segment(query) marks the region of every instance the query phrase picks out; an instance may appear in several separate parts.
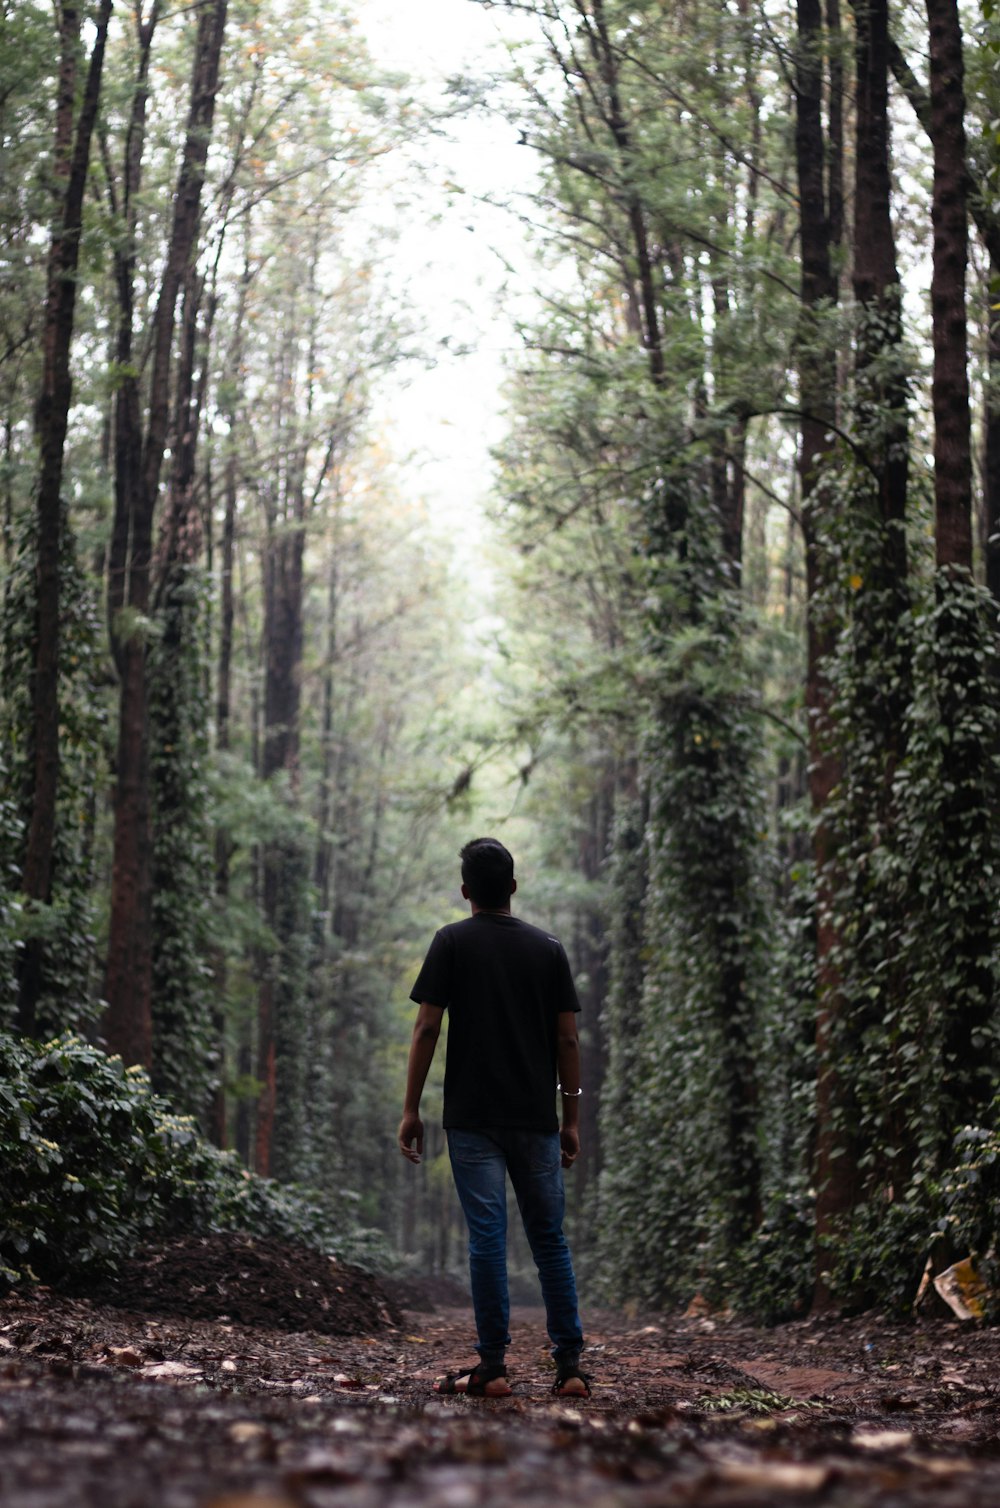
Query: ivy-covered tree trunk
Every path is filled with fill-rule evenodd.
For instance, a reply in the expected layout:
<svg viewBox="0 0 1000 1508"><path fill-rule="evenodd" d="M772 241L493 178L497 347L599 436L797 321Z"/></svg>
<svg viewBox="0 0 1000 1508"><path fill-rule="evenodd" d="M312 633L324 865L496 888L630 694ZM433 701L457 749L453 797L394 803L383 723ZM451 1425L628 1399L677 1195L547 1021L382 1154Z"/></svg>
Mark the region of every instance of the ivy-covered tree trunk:
<svg viewBox="0 0 1000 1508"><path fill-rule="evenodd" d="M940 1128L942 1152L960 1124L985 1124L996 1083L997 1043L996 912L998 889L992 857L997 838L993 802L987 795L996 780L996 749L989 732L997 720L996 637L972 583L972 476L967 337L966 276L968 255L967 180L962 38L957 0L927 0L930 50L930 126L934 153L932 284L935 538L937 566L934 642L938 714L948 753L941 774L939 888L935 902L947 914L948 970L942 996L942 1070Z"/></svg>
<svg viewBox="0 0 1000 1508"><path fill-rule="evenodd" d="M107 1001L106 1032L109 1046L128 1062L152 1063L152 899L146 625L150 604L153 523L170 420L170 383L177 298L196 248L202 188L214 114L227 9L226 0L212 0L199 15L191 84L187 130L175 194L171 230L152 328L148 418L142 433L137 378L124 376L116 410L116 502L109 572L109 611L120 681L119 732L116 766L113 864L105 997ZM133 262L125 265L119 280L123 343L131 349ZM138 181L138 165L126 164L126 183ZM137 87L137 100L145 94L144 71Z"/></svg>
<svg viewBox="0 0 1000 1508"><path fill-rule="evenodd" d="M148 655L152 834L152 1085L182 1110L207 1123L210 1097L218 1071L220 1044L215 1040L207 987L208 909L205 882L210 850L206 808L207 715L201 629L205 607L201 503L196 494L196 462L206 383L213 305L207 309L204 327L199 324L204 282L190 267L185 283L176 381L170 478L159 548L155 610L158 632ZM201 380L195 384L196 363L200 363Z"/></svg>
<svg viewBox="0 0 1000 1508"><path fill-rule="evenodd" d="M836 858L827 807L840 773L831 724L830 662L838 628L830 592L832 572L831 540L835 506L831 472L836 462L830 427L835 423L836 347L827 323L837 301L837 282L833 267L833 228L824 179L826 152L823 124L823 20L819 0L798 0L796 71L796 162L798 182L802 312L798 344L798 364L802 413L798 468L806 559L807 597L807 658L805 698L810 754L808 778L813 820L813 853L816 877L817 1017L817 1128L816 1147L817 1235L821 1244L852 1199L856 1157L840 1125L840 1102L848 1091L839 1075L831 1038L842 1004L837 957L838 931L834 916ZM816 1302L825 1303L825 1286L820 1278Z"/></svg>
<svg viewBox="0 0 1000 1508"><path fill-rule="evenodd" d="M301 959L291 955L305 947L302 893L308 874L303 845L290 828L284 837L267 842L262 849L262 912L275 940L269 958L263 960L258 1009L258 1078L262 1086L258 1103L255 1166L258 1173L292 1176L295 1153L302 1150L294 1128L307 1109L295 1094L303 1047L293 1012L303 1005ZM272 520L265 564L264 683L264 724L261 775L265 781L285 781L287 801L294 804L299 786L299 726L303 619L304 489L295 482L288 518ZM282 1120L276 1145L276 1116Z"/></svg>
<svg viewBox="0 0 1000 1508"><path fill-rule="evenodd" d="M937 564L941 568L972 573L972 478L967 336L966 279L968 252L967 183L962 37L956 0L927 0L930 47L931 132L934 160L932 205L933 253L931 291L934 355L933 375L935 530Z"/></svg>
<svg viewBox="0 0 1000 1508"><path fill-rule="evenodd" d="M985 537L983 552L985 562L986 584L993 602L1000 608L1000 312L993 309L994 299L988 290L986 299L988 379L984 420L985 436L983 460L984 529ZM1000 288L1000 259L990 254L988 289Z"/></svg>
<svg viewBox="0 0 1000 1508"><path fill-rule="evenodd" d="M906 513L908 469L906 381L896 354L901 344L901 301L891 214L891 181L889 148L888 77L889 40L887 0L868 0L855 8L855 61L856 105L853 284L860 317L857 345L857 418L878 489L879 557L874 560L875 584L906 595L907 560L904 524Z"/></svg>
<svg viewBox="0 0 1000 1508"><path fill-rule="evenodd" d="M608 1061L601 1097L601 1120L604 1160L600 1175L597 1250L599 1268L608 1281L609 1298L644 1292L649 1276L643 1271L644 1229L648 1221L647 1153L642 1118L636 1114L636 1085L650 1067L643 1059L644 922L648 883L648 862L645 848L649 800L637 789L638 773L633 763L620 774L617 788L609 871L609 958L605 1021Z"/></svg>
<svg viewBox="0 0 1000 1508"><path fill-rule="evenodd" d="M55 118L54 173L64 190L50 244L47 293L42 344L42 387L34 417L41 461L36 495L37 531L36 649L32 680L33 793L21 884L28 901L46 905L51 898L59 765L59 654L62 481L65 445L72 392L70 358L74 327L84 196L100 95L111 0L103 0L95 18L95 33L82 101L77 115L76 98L82 15L76 4L64 4L59 11L61 50ZM21 960L17 1024L28 1034L35 1029L36 1007L43 984L44 946L41 936L29 936Z"/></svg>

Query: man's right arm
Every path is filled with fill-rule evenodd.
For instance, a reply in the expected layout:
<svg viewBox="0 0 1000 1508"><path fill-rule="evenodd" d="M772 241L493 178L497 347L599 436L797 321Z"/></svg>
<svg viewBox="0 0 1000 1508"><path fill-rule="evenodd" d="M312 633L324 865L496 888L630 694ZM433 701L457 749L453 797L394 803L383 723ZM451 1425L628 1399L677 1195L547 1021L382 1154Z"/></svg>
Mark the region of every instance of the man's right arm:
<svg viewBox="0 0 1000 1508"><path fill-rule="evenodd" d="M423 1149L423 1124L419 1114L420 1101L428 1072L433 1059L444 1013L444 1009L425 1003L420 1004L411 1039L403 1114L398 1133L399 1150L412 1162L419 1163Z"/></svg>

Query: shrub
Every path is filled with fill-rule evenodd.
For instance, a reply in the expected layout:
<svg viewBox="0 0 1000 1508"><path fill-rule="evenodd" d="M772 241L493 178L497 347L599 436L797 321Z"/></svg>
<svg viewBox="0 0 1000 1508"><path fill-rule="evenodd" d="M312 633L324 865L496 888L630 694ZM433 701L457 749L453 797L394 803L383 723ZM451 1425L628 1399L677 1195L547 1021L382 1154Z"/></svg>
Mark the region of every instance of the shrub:
<svg viewBox="0 0 1000 1508"><path fill-rule="evenodd" d="M56 1283L110 1271L144 1239L195 1230L231 1229L306 1243L332 1255L379 1264L386 1256L377 1234L358 1229L351 1213L351 1195L334 1199L251 1175L233 1154L219 1151L201 1138L192 1119L175 1115L166 1101L151 1091L146 1073L69 1034L42 1044L0 1035L0 1151L4 1188L0 1217L0 1284L39 1280Z"/></svg>

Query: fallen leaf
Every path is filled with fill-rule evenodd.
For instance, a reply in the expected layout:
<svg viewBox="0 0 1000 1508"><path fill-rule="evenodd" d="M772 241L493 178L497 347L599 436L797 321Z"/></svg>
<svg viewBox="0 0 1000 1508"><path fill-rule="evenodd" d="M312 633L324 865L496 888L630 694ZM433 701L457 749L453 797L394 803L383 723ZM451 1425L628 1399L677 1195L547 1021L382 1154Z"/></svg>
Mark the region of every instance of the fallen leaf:
<svg viewBox="0 0 1000 1508"><path fill-rule="evenodd" d="M258 1422L250 1420L239 1420L230 1425L227 1432L231 1440L238 1444L252 1443L267 1437L270 1433L266 1426Z"/></svg>
<svg viewBox="0 0 1000 1508"><path fill-rule="evenodd" d="M913 1432L906 1430L872 1430L861 1428L852 1433L851 1440L854 1445L864 1450L896 1450L906 1448L913 1443Z"/></svg>
<svg viewBox="0 0 1000 1508"><path fill-rule="evenodd" d="M201 1375L200 1369L178 1361L167 1361L143 1366L142 1371L144 1376L157 1378L184 1377L191 1377Z"/></svg>
<svg viewBox="0 0 1000 1508"><path fill-rule="evenodd" d="M731 1485L766 1491L793 1492L817 1492L829 1482L831 1470L828 1466L793 1462L722 1462L715 1467L715 1474L720 1480Z"/></svg>
<svg viewBox="0 0 1000 1508"><path fill-rule="evenodd" d="M143 1359L132 1347L118 1347L112 1346L107 1348L106 1353L108 1362L118 1365L133 1368L143 1366Z"/></svg>
<svg viewBox="0 0 1000 1508"><path fill-rule="evenodd" d="M945 1477L971 1473L974 1469L972 1462L967 1460L951 1457L929 1457L923 1458L913 1457L914 1463L929 1474L938 1477Z"/></svg>

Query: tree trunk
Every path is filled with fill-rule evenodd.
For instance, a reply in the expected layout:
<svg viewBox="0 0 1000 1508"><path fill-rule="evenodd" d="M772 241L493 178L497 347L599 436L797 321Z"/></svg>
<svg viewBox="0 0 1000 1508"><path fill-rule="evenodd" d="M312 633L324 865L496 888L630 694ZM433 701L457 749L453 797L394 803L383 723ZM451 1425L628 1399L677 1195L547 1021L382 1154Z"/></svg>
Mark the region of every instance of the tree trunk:
<svg viewBox="0 0 1000 1508"><path fill-rule="evenodd" d="M1000 315L993 308L994 298L987 292L987 312L988 389L985 407L984 490L986 584L994 602L1000 607ZM991 256L988 287L1000 287L1000 261Z"/></svg>
<svg viewBox="0 0 1000 1508"><path fill-rule="evenodd" d="M836 361L831 340L822 328L823 311L836 305L837 286L832 264L832 234L824 187L825 148L822 111L822 16L819 0L797 0L796 115L796 162L799 187L802 317L799 351L799 375L802 409L799 476L807 575L807 662L805 696L810 745L809 788L814 820L814 853L817 893L817 1049L816 1232L820 1245L851 1202L854 1172L852 1152L834 1126L842 1091L830 1038L840 1010L840 983L835 958L838 939L832 918L834 852L825 813L840 767L830 744L830 686L826 667L837 633L822 596L832 571L829 551L832 505L823 471L834 462L829 429L836 386ZM822 1308L828 1297L823 1280L817 1277L816 1303Z"/></svg>
<svg viewBox="0 0 1000 1508"><path fill-rule="evenodd" d="M70 367L84 198L100 94L111 1L102 0L95 22L96 30L82 103L73 134L81 15L75 4L64 5L60 12L61 51L56 116L54 160L56 177L65 181L65 189L50 247L42 352L42 384L35 419L40 455L40 471L36 497L37 543L37 623L34 673L32 681L33 782L32 805L21 886L28 898L45 905L51 898L53 853L59 772L59 648L62 473L72 387ZM30 937L24 952L19 979L18 1026L31 1033L44 969L43 942Z"/></svg>
<svg viewBox="0 0 1000 1508"><path fill-rule="evenodd" d="M991 958L995 951L995 889L983 880L981 862L968 859L984 828L984 793L990 786L995 752L983 744L981 729L991 709L982 702L996 696L995 681L969 674L969 667L983 656L984 641L996 655L995 632L984 628L979 600L968 590L972 582L972 474L967 342L966 286L968 223L962 39L957 0L927 0L930 48L930 132L934 150L932 311L934 347L933 385L937 583L939 610L935 620L938 717L948 737L947 782L942 789L942 871L945 882L967 870L958 903L951 901L948 914L954 949L949 960L951 987L943 1004L941 1147L942 1161L949 1156L954 1125L988 1123L995 1086L995 986ZM996 420L992 395L987 400L987 517L996 509ZM996 335L991 326L989 348L991 367L995 365ZM987 576L996 575L996 567L987 548Z"/></svg>
<svg viewBox="0 0 1000 1508"><path fill-rule="evenodd" d="M904 377L889 364L888 376L879 376L879 369L902 341L900 293L891 216L891 185L889 152L888 81L889 38L887 0L866 0L855 7L856 139L854 258L854 295L864 315L858 339L859 420L873 432L869 459L879 478L879 512L885 531L885 554L877 569L885 585L900 587L906 582L907 556L904 528L908 474L906 394Z"/></svg>
<svg viewBox="0 0 1000 1508"><path fill-rule="evenodd" d="M149 409L141 443L138 392L134 379L124 380L117 416L116 507L108 596L120 673L119 731L110 922L105 991L107 1002L106 1033L111 1050L120 1052L127 1062L150 1063L152 990L151 898L145 620L150 604L151 541L161 468L169 428L171 360L178 293L195 253L203 182L219 78L219 68L226 18L226 0L213 0L199 14L187 129L175 197L170 239L153 322ZM127 288L121 282L123 344L131 348L132 263L124 269ZM119 610L127 607L133 615L123 634ZM127 166L126 183L137 174ZM139 92L146 92L143 74Z"/></svg>
<svg viewBox="0 0 1000 1508"><path fill-rule="evenodd" d="M261 776L266 781L285 774L293 795L298 787L300 684L303 628L302 609L304 531L301 510L303 499L300 487L291 519L270 532L265 569L265 658L264 721ZM284 1029L275 974L284 973L282 910L291 903L290 889L297 857L286 843L271 842L262 851L263 881L263 915L277 938L276 956L264 961L258 1012L258 1077L262 1087L258 1106L255 1169L266 1177L271 1171L274 1130L278 1093L278 1038Z"/></svg>
<svg viewBox="0 0 1000 1508"><path fill-rule="evenodd" d="M934 157L932 212L933 236L933 265L931 289L934 353L932 393L935 430L934 459L937 564L940 568L972 572L972 472L966 312L966 279L968 239L962 36L956 0L927 0L930 44L931 133Z"/></svg>
<svg viewBox="0 0 1000 1508"><path fill-rule="evenodd" d="M830 245L836 247L842 243L845 228L844 149L844 72L842 51L843 41L840 0L826 0L827 53L828 57L828 89L827 196Z"/></svg>

